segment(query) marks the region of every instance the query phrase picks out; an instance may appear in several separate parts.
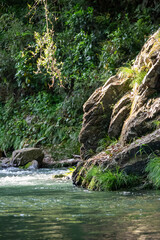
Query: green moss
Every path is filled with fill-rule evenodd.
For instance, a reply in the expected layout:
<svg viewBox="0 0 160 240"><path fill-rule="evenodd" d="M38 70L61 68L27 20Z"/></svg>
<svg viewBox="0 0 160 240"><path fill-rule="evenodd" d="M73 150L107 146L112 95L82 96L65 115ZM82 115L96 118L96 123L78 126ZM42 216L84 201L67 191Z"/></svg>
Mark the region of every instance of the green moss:
<svg viewBox="0 0 160 240"><path fill-rule="evenodd" d="M160 126L160 121L159 120L155 120L154 119L153 124L156 128L159 128Z"/></svg>
<svg viewBox="0 0 160 240"><path fill-rule="evenodd" d="M28 169L32 164L32 162L27 163L26 165L18 167L21 169Z"/></svg>
<svg viewBox="0 0 160 240"><path fill-rule="evenodd" d="M97 188L97 181L95 176L93 176L88 186L88 189L91 190L96 190Z"/></svg>
<svg viewBox="0 0 160 240"><path fill-rule="evenodd" d="M76 179L77 184L80 185L81 185L84 179L85 178L80 175L78 175Z"/></svg>
<svg viewBox="0 0 160 240"><path fill-rule="evenodd" d="M160 32L159 30L155 37L157 39L160 41Z"/></svg>
<svg viewBox="0 0 160 240"><path fill-rule="evenodd" d="M63 174L56 174L58 175L54 175L53 178L62 178L66 176Z"/></svg>
<svg viewBox="0 0 160 240"><path fill-rule="evenodd" d="M157 38L157 40L153 45L150 51L149 55L150 59L151 57L154 53L159 51L160 49L160 38Z"/></svg>

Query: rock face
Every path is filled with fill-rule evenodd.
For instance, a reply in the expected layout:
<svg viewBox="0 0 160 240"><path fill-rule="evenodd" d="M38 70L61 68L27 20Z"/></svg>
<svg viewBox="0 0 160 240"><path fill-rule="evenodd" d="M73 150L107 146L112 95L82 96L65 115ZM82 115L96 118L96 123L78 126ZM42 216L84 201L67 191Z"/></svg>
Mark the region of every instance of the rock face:
<svg viewBox="0 0 160 240"><path fill-rule="evenodd" d="M131 68L121 68L117 74L109 79L107 81L103 87L97 89L91 96L84 105L84 112L83 123L79 138L82 145L81 150L81 157L83 161L78 166L73 175L73 182L77 185L81 185L86 187L85 178L86 172L94 165L109 169L115 168L117 165L128 174L132 173L141 175L145 174L145 167L152 155L156 155L160 156L160 29L153 35L152 35L144 45ZM108 147L106 151L95 155L98 146L101 139L106 137L107 135L111 138L116 138L118 143Z"/></svg>
<svg viewBox="0 0 160 240"><path fill-rule="evenodd" d="M114 107L111 117L111 119L108 131L109 136L112 137L116 138L120 135L124 121L126 120L129 115L131 107L131 95L129 94L127 94L119 100L119 101Z"/></svg>
<svg viewBox="0 0 160 240"><path fill-rule="evenodd" d="M82 145L81 150L81 155L83 159L87 159L95 153L98 146L98 144L99 140L103 138L106 134L108 130L108 128L110 124L110 120L112 113L113 104L114 104L124 95L126 91L129 91L130 87L130 79L124 79L118 76L113 76L115 77L111 77L103 87L98 89L95 91L84 105L84 113L82 129L80 133L80 137L79 138Z"/></svg>
<svg viewBox="0 0 160 240"><path fill-rule="evenodd" d="M17 167L21 166L25 166L28 163L34 161L32 160L36 160L38 162L38 166L40 167L42 163L43 157L44 159L44 154L41 149L37 148L25 148L23 149L14 151L12 154L11 165Z"/></svg>
<svg viewBox="0 0 160 240"><path fill-rule="evenodd" d="M97 89L91 96L84 105L84 114L82 127L79 138L82 145L81 150L81 156L84 160L89 158L95 154L100 140L108 135L115 138L120 138L122 144L124 145L131 142L135 139L139 138L146 134L150 133L156 129L156 124L160 119L160 36L160 30L158 30L146 43L137 57L134 64L131 69L127 70L123 69L119 71L117 75L109 78L103 87Z"/></svg>
<svg viewBox="0 0 160 240"><path fill-rule="evenodd" d="M106 169L106 168L111 170L116 168L117 166L127 174L133 174L143 176L145 173L145 169L146 165L150 159L151 157L155 156L155 154L160 157L160 129L156 130L152 133L145 136L140 139L136 140L129 145L128 145L124 147L119 144L112 146L105 151L98 154L91 158L87 161L80 162L80 163L77 168L74 172L72 178L75 185L80 185L87 188L85 180L85 175L88 170L94 166L99 166L104 169Z"/></svg>

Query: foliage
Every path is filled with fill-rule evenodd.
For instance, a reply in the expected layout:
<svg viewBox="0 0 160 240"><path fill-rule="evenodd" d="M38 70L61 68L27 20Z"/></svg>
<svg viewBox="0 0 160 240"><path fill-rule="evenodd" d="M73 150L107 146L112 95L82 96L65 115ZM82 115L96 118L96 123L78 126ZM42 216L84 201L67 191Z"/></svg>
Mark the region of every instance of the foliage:
<svg viewBox="0 0 160 240"><path fill-rule="evenodd" d="M138 18L133 21L132 22L127 13L124 17L120 14L118 16L115 20L114 24L116 24L116 28L110 32L111 31L107 32L107 40L103 42L102 52L100 56L100 68L102 68L103 66L104 77L112 75L116 73L117 68L124 64L126 62L128 62L134 58L138 53L145 40L146 40L149 34L155 30L153 26L149 15L144 11L144 12L139 15Z"/></svg>
<svg viewBox="0 0 160 240"><path fill-rule="evenodd" d="M30 10L29 14L36 11L40 2L44 6L45 18L46 23L45 28L42 33L35 31L34 34L34 42L31 44L18 55L16 67L17 71L16 76L19 86L22 85L22 86L26 85L29 87L31 85L37 88L37 83L41 76L42 76L41 82L45 85L49 85L49 87L53 87L56 79L59 79L61 87L62 86L61 71L60 71L62 63L57 63L55 55L56 49L56 45L54 41L54 35L53 24L51 21L48 9L47 1L45 0L41 1L37 0L32 7L29 4ZM50 85L47 78L49 78L51 82ZM34 76L38 73L40 76ZM25 78L25 82L23 82L23 78ZM43 81L46 80L48 81Z"/></svg>
<svg viewBox="0 0 160 240"><path fill-rule="evenodd" d="M154 156L156 157L151 158L147 165L146 169L145 169L148 174L148 177L156 188L160 188L160 157L158 156Z"/></svg>
<svg viewBox="0 0 160 240"><path fill-rule="evenodd" d="M94 23L93 8L89 7L84 8L80 4L76 4L69 10L64 8L64 13L59 17L59 22L63 21L64 24L63 31L59 32L56 39L57 45L57 58L61 60L64 63L62 69L62 74L65 79L64 84L66 91L71 92L80 88L78 87L85 88L87 84L89 89L94 84L93 80L97 76L95 71L97 59L95 43L97 38L93 29Z"/></svg>
<svg viewBox="0 0 160 240"><path fill-rule="evenodd" d="M107 134L106 137L101 139L98 143L98 148L95 150L98 152L105 150L108 146L112 145L117 143L117 140L114 138L110 138Z"/></svg>
<svg viewBox="0 0 160 240"><path fill-rule="evenodd" d="M123 78L129 78L133 79L135 74L134 68L133 70L130 66L128 67L120 67L119 69L119 73L122 77L123 75Z"/></svg>
<svg viewBox="0 0 160 240"><path fill-rule="evenodd" d="M146 8L142 8L142 4L136 5L136 3L123 0L117 4L113 1L106 1L64 0L54 1L48 0L36 1L28 0L29 12L25 0L20 1L2 0L0 14L0 89L5 89L0 92L0 148L9 151L21 147L27 144L31 146L41 145L50 148L55 158L59 159L65 156L70 156L74 152L79 152L78 135L81 127L83 110L82 107L84 103L95 89L101 85L101 81L104 80L116 72L118 67L134 58L148 37L158 26L155 21L153 11L158 17L158 11L154 3L147 3ZM99 151L106 145L107 139L103 139L100 143ZM141 72L137 77L136 81L141 82L143 75ZM52 85L53 88L48 89L48 85ZM59 87L63 85L63 89Z"/></svg>
<svg viewBox="0 0 160 240"><path fill-rule="evenodd" d="M139 70L135 68L134 69L129 67L123 67L119 68L119 75L122 76L124 77L122 78L129 78L131 81L131 87L134 87L135 84L140 85L142 82L144 78L148 71L148 70L147 66L145 69Z"/></svg>
<svg viewBox="0 0 160 240"><path fill-rule="evenodd" d="M35 32L35 38L36 42L35 53L32 53L36 56L39 55L38 59L37 60L37 72L35 73L42 73L42 72L44 68L46 72L51 78L52 85L50 85L50 87L52 86L53 87L55 80L55 78L58 78L60 81L61 86L62 84L60 68L60 62L58 65L55 56L56 46L54 42L53 41L53 31L51 30L46 31L48 32L43 33L42 37L38 32Z"/></svg>
<svg viewBox="0 0 160 240"><path fill-rule="evenodd" d="M15 60L16 56L20 50L24 50L23 49L32 39L32 35L33 31L31 25L26 25L20 20L15 17L13 13L5 13L7 14L3 14L0 18L0 75L1 83L10 81L9 82L13 81L13 79L15 72Z"/></svg>
<svg viewBox="0 0 160 240"><path fill-rule="evenodd" d="M133 86L136 82L136 84L140 85L142 82L144 78L147 73L147 71L139 71L141 72L136 72L136 74L133 79L132 84Z"/></svg>
<svg viewBox="0 0 160 240"><path fill-rule="evenodd" d="M153 123L154 126L158 129L160 126L160 120L154 120Z"/></svg>
<svg viewBox="0 0 160 240"><path fill-rule="evenodd" d="M117 169L112 171L110 170L103 170L99 167L94 166L88 171L86 177L86 181L89 183L88 188L90 188L90 182L93 188L94 187L95 190L104 190L102 191L109 190L116 190L126 188L130 188L139 184L139 179L137 176L129 175L126 174L118 168L115 168ZM94 178L94 185L92 185L92 178Z"/></svg>
<svg viewBox="0 0 160 240"><path fill-rule="evenodd" d="M20 52L16 57L16 62L15 66L16 72L15 77L18 87L23 89L33 91L33 89L38 91L44 89L46 81L46 75L38 74L34 74L34 73L37 69L35 61L35 59L33 59L32 49L31 48L29 49L27 48Z"/></svg>
<svg viewBox="0 0 160 240"><path fill-rule="evenodd" d="M78 153L79 151L78 135L79 131L79 125L75 122L72 121L72 125L66 122L63 115L61 111L61 105L63 104L60 97L53 97L51 93L43 92L38 92L38 95L35 95L21 99L18 103L12 98L6 102L6 104L0 106L0 147L7 152L11 151L15 149L22 148L27 145L31 146L35 146L42 145L48 147L52 150L55 159L62 157L71 157L73 153Z"/></svg>

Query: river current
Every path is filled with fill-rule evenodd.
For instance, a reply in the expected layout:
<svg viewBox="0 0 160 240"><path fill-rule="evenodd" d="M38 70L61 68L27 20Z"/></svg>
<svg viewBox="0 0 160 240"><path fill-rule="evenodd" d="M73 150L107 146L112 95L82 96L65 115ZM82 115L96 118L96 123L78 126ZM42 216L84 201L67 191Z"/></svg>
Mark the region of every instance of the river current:
<svg viewBox="0 0 160 240"><path fill-rule="evenodd" d="M53 175L66 172L66 169L57 170L41 169L36 171L18 170L14 168L8 169L0 169L0 240L50 240L105 240L127 240L134 239L143 240L160 239L160 191L149 191L133 192L129 191L107 192L99 192L89 191L73 186L71 180L58 179L54 179Z"/></svg>

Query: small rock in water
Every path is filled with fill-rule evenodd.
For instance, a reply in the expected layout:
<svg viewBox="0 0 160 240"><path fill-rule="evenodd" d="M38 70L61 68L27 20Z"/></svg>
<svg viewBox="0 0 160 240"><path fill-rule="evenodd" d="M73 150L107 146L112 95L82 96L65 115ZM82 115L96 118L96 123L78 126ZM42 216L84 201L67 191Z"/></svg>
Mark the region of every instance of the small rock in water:
<svg viewBox="0 0 160 240"><path fill-rule="evenodd" d="M58 175L54 175L53 178L62 178L67 177L63 174L56 174Z"/></svg>
<svg viewBox="0 0 160 240"><path fill-rule="evenodd" d="M29 170L34 170L38 169L38 161L34 160L33 161L29 163L29 167L26 168Z"/></svg>

